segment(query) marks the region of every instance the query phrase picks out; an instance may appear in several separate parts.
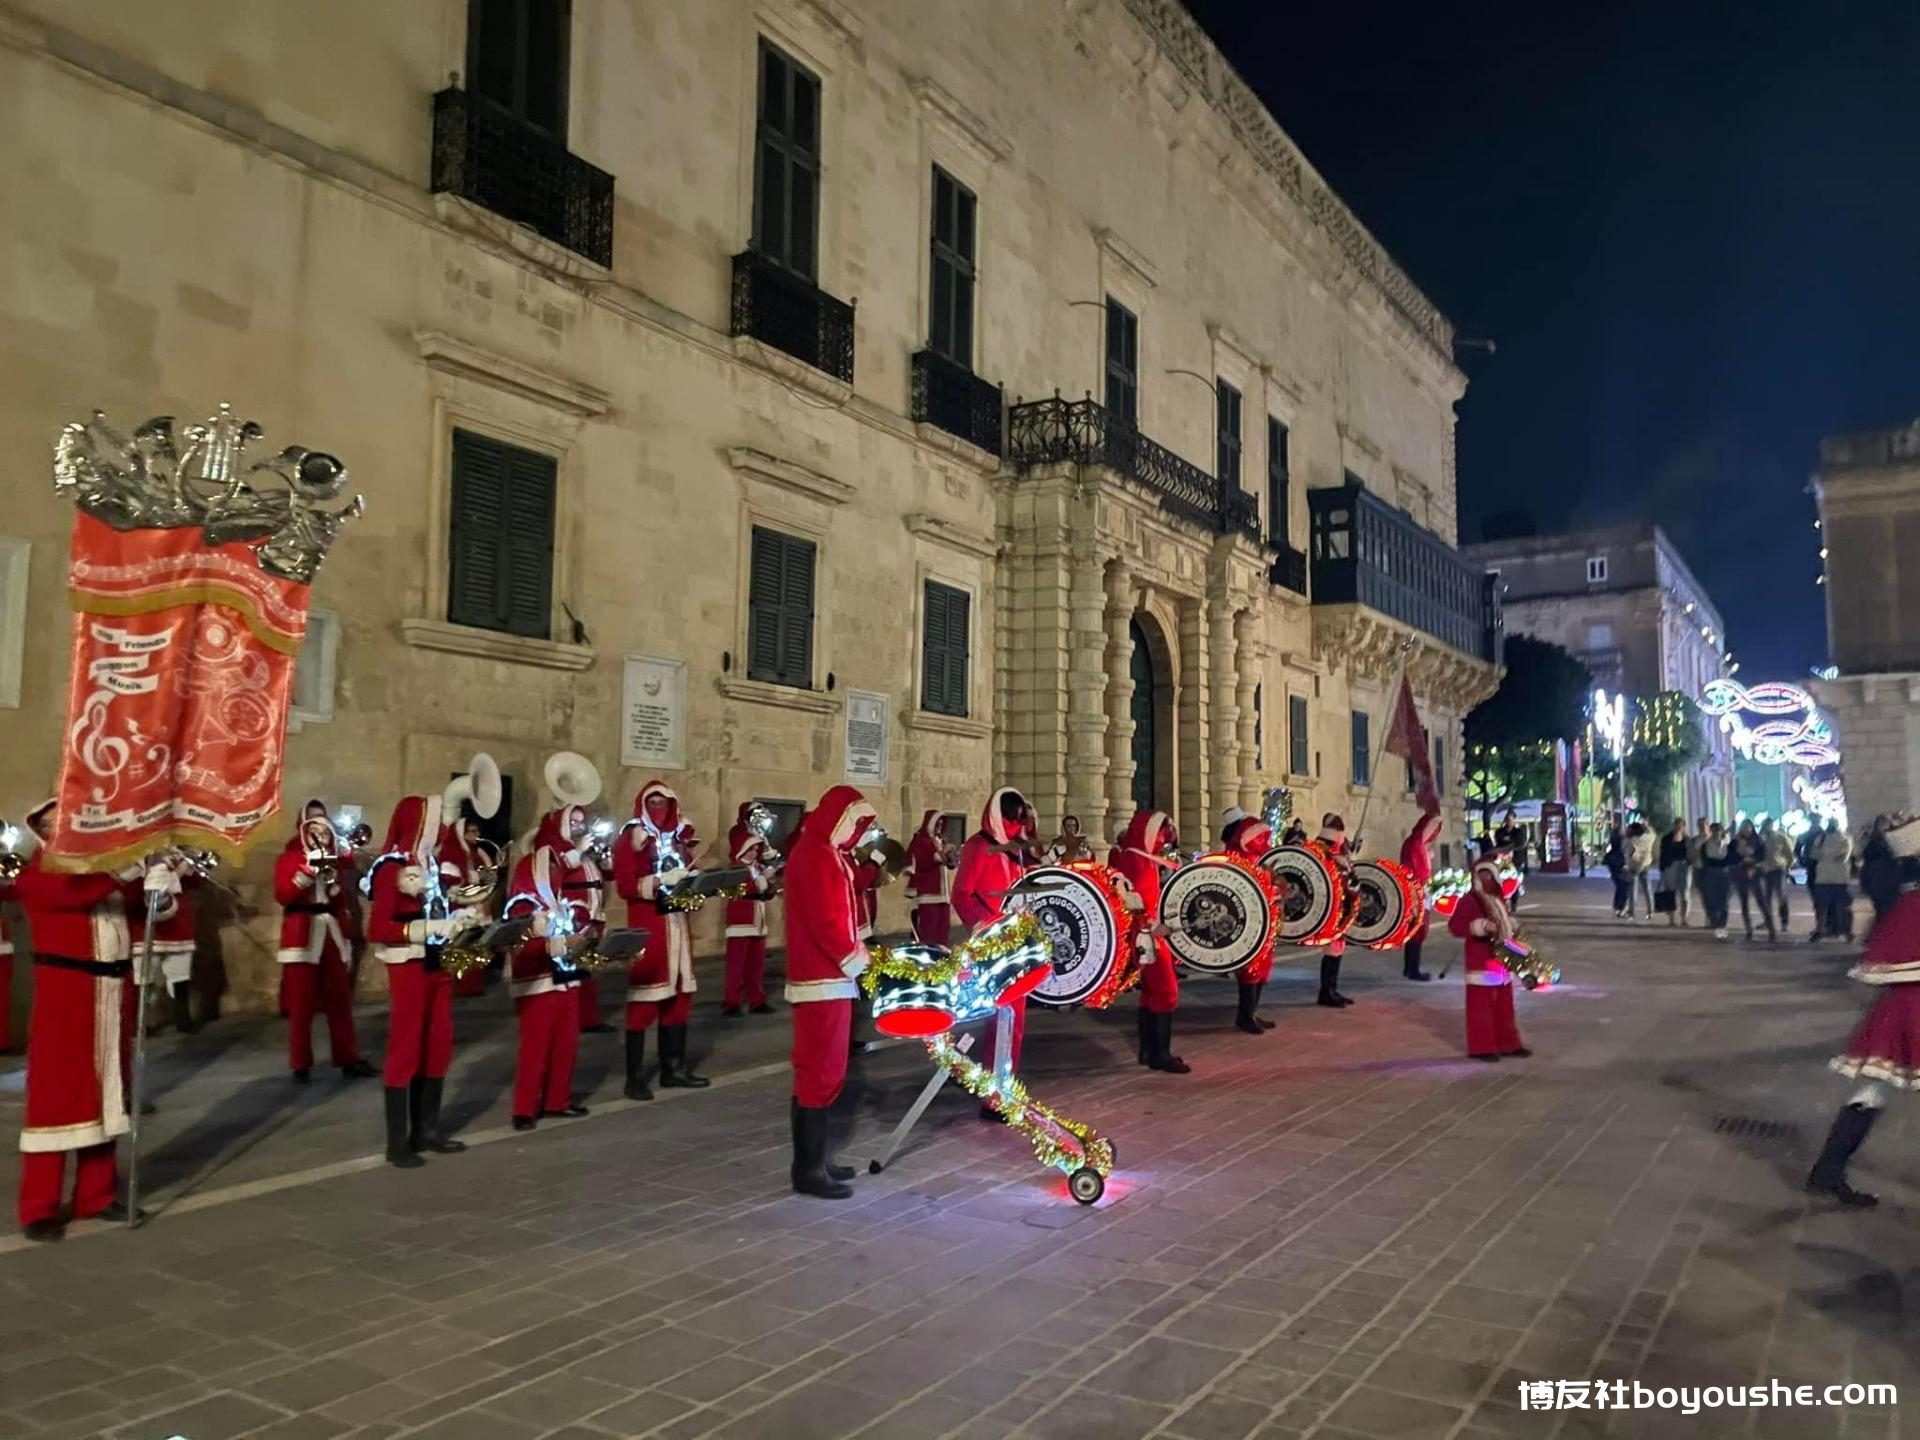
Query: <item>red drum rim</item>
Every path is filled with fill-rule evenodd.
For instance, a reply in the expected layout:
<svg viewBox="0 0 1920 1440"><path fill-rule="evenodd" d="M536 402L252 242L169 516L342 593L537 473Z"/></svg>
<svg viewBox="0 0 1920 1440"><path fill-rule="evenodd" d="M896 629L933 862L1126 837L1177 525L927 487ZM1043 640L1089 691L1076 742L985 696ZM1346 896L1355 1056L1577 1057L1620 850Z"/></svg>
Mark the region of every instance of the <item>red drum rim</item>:
<svg viewBox="0 0 1920 1440"><path fill-rule="evenodd" d="M875 1030L894 1038L909 1038L922 1039L949 1031L955 1022L953 1011L944 1007L917 1005L892 1008L874 1016L873 1022Z"/></svg>
<svg viewBox="0 0 1920 1440"><path fill-rule="evenodd" d="M1043 964L1018 977L995 997L995 1006L1006 1005L1024 999L1044 981L1050 972L1049 966Z"/></svg>

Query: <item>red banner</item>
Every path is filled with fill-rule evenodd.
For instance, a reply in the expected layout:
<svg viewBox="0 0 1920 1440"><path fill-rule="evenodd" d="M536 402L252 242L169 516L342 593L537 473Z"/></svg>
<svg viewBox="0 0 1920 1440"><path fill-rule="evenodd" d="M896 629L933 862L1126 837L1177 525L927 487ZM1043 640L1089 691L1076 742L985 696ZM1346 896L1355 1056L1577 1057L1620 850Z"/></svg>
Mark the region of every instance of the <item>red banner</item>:
<svg viewBox="0 0 1920 1440"><path fill-rule="evenodd" d="M1425 731L1420 723L1409 680L1403 672L1387 737L1383 749L1386 753L1400 756L1408 761L1415 773L1417 801L1423 812L1438 813L1441 808Z"/></svg>
<svg viewBox="0 0 1920 1440"><path fill-rule="evenodd" d="M296 657L307 627L308 587L263 571L256 554L260 541L208 545L198 524L121 531L77 510L70 557L70 602L75 614L67 726L48 863L61 870L95 871L119 868L171 843L211 851L235 861L255 828L278 809L287 719Z"/></svg>

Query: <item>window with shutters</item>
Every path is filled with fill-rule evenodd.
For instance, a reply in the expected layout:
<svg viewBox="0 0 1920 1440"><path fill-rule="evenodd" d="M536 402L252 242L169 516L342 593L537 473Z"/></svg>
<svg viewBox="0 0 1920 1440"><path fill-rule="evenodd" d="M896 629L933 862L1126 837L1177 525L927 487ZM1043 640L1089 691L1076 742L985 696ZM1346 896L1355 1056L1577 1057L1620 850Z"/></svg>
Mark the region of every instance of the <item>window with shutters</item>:
<svg viewBox="0 0 1920 1440"><path fill-rule="evenodd" d="M559 142L566 140L568 47L570 0L468 0L468 90Z"/></svg>
<svg viewBox="0 0 1920 1440"><path fill-rule="evenodd" d="M1289 432L1287 426L1277 419L1269 417L1267 429L1267 535L1270 543L1280 546L1289 545Z"/></svg>
<svg viewBox="0 0 1920 1440"><path fill-rule="evenodd" d="M1289 727L1288 733L1289 751L1288 769L1290 774L1303 777L1309 774L1309 756L1310 748L1308 699L1301 695L1288 695Z"/></svg>
<svg viewBox="0 0 1920 1440"><path fill-rule="evenodd" d="M761 255L812 284L817 281L819 190L821 158L821 84L818 77L776 47L762 40L759 55L760 81L756 137L753 248Z"/></svg>
<svg viewBox="0 0 1920 1440"><path fill-rule="evenodd" d="M1367 786L1371 784L1370 766L1371 762L1369 728L1369 718L1366 712L1361 710L1351 710L1351 773L1352 783L1357 786Z"/></svg>
<svg viewBox="0 0 1920 1440"><path fill-rule="evenodd" d="M541 639L550 639L557 475L556 458L466 430L453 430L449 542L448 620L455 624Z"/></svg>
<svg viewBox="0 0 1920 1440"><path fill-rule="evenodd" d="M938 166L933 167L931 246L931 312L929 326L929 347L969 371L973 363L973 315L975 280L975 223L976 201L974 193Z"/></svg>
<svg viewBox="0 0 1920 1440"><path fill-rule="evenodd" d="M751 531L748 630L748 679L804 689L812 688L812 660L816 547L813 541L757 525Z"/></svg>
<svg viewBox="0 0 1920 1440"><path fill-rule="evenodd" d="M924 606L921 708L926 711L964 718L969 713L969 691L970 595L966 591L930 579L925 583Z"/></svg>
<svg viewBox="0 0 1920 1440"><path fill-rule="evenodd" d="M1133 312L1109 295L1106 302L1105 407L1130 426L1137 425L1138 381L1138 321Z"/></svg>
<svg viewBox="0 0 1920 1440"><path fill-rule="evenodd" d="M1242 440L1242 394L1237 388L1223 381L1216 381L1217 439L1216 477L1224 487L1238 488L1240 484Z"/></svg>
<svg viewBox="0 0 1920 1440"><path fill-rule="evenodd" d="M1432 739L1434 782L1436 794L1442 796L1446 795L1446 774L1444 737L1436 735Z"/></svg>

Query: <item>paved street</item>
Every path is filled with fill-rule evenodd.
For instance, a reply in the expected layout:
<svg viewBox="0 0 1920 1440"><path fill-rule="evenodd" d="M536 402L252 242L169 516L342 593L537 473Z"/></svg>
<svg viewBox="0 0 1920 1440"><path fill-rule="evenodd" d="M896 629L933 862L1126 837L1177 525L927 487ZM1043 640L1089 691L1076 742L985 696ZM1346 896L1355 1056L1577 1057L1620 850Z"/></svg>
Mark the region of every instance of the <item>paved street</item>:
<svg viewBox="0 0 1920 1440"><path fill-rule="evenodd" d="M893 1167L837 1206L786 1192L785 1016L718 1033L714 1090L625 1105L521 1137L504 1131L510 1031L499 996L461 1006L462 1057L448 1092L476 1148L407 1174L377 1164L377 1086L294 1091L280 1071L280 1029L233 1022L160 1050L150 1169L162 1214L140 1234L77 1226L63 1245L0 1250L0 1436L510 1440L624 1437L1132 1437L1733 1435L1898 1436L1898 1407L1543 1413L1518 1408L1521 1380L1608 1378L1653 1386L1893 1381L1920 1398L1909 1298L1920 1305L1910 1113L1896 1106L1864 1150L1855 1178L1887 1201L1866 1215L1807 1204L1798 1184L1846 1087L1823 1068L1860 1006L1839 949L1732 944L1609 917L1602 884L1538 883L1522 917L1567 967L1565 986L1518 1001L1533 1060L1488 1066L1461 1059L1460 973L1428 987L1398 980L1398 956L1350 956L1350 1011L1314 1008L1308 965L1282 969L1267 1004L1280 1027L1259 1040L1232 1031L1230 986L1192 984L1177 1041L1196 1073L1163 1078L1131 1063L1132 1013L1033 1016L1026 1073L1037 1095L1117 1137L1122 1167L1100 1207L1079 1208L1018 1140L947 1094ZM848 1157L864 1161L928 1074L917 1047L893 1046L865 1059ZM612 1097L618 1036L592 1036L585 1073ZM708 984L695 1035L719 1030Z"/></svg>

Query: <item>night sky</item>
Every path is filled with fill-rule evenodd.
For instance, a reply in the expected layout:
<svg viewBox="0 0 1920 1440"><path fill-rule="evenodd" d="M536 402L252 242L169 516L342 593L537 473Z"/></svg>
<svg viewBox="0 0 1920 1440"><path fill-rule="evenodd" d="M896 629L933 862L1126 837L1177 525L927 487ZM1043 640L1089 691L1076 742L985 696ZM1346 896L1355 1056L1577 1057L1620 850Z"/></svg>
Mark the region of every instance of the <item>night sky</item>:
<svg viewBox="0 0 1920 1440"><path fill-rule="evenodd" d="M1813 498L1804 492L1822 434L1900 425L1920 414L1920 2L1848 0L1827 4L1518 5L1320 6L1187 0L1190 8L1321 173L1465 336L1493 337L1498 353L1458 352L1471 384L1460 411L1461 535L1476 541L1488 516L1527 511L1542 531L1651 518L1665 527L1724 614L1744 681L1797 677L1826 659Z"/></svg>

